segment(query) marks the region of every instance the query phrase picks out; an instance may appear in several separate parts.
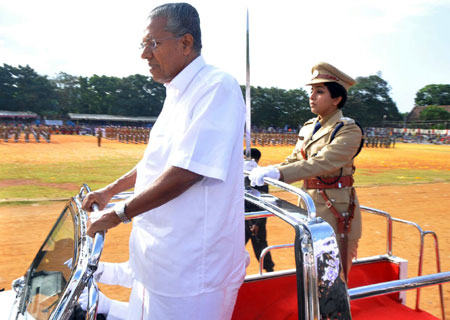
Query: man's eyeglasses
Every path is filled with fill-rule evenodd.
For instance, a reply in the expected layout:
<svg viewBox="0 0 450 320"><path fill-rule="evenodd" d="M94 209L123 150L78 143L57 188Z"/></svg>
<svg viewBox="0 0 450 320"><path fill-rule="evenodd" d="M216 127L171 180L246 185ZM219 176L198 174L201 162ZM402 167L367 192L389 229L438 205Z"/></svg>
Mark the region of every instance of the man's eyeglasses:
<svg viewBox="0 0 450 320"><path fill-rule="evenodd" d="M173 39L177 39L181 37L182 36L177 36L173 37L170 37L158 39L154 39L148 38L140 44L140 49L145 50L143 49L150 48L151 50L155 50L158 46L159 44L158 42L160 41Z"/></svg>

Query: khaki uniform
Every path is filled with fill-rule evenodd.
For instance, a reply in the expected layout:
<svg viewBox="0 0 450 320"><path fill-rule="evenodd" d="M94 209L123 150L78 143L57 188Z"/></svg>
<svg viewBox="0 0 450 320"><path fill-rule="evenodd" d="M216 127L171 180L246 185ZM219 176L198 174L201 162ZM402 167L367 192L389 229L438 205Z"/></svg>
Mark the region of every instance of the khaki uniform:
<svg viewBox="0 0 450 320"><path fill-rule="evenodd" d="M324 178L339 177L341 167L342 169L342 176L349 176L353 174L353 158L357 152L361 143L362 135L361 129L356 125L352 119L344 118L340 109L322 121L322 127L311 137L317 118L310 120L304 124L299 134L299 140L291 155L286 158L285 162L278 167L282 175L285 182L290 183L304 179L317 177ZM337 235L337 222L333 213L326 207L324 199L317 189L304 189L312 198L316 206L316 214L331 224ZM348 209L351 191L351 187L345 187L340 189L327 189L326 193L335 208L340 212L344 212ZM355 208L354 217L351 224L351 230L348 236L351 239L359 239L361 236L361 215L358 200L355 193ZM344 123L330 143L330 139L334 129L340 122ZM304 160L301 151L302 146L308 160Z"/></svg>
<svg viewBox="0 0 450 320"><path fill-rule="evenodd" d="M308 178L338 178L342 172L342 176L350 176L354 173L353 158L359 150L362 137L361 130L352 119L343 117L342 111L338 110L321 121L322 127L312 136L313 130L318 118L306 122L299 134L299 140L291 155L278 167L285 182L289 183ZM338 233L338 224L337 219L331 210L326 206L326 202L320 193L318 189L304 189L311 197L315 203L317 216L321 217L331 225L336 234L341 253L347 252L347 276L350 269L352 258L356 257L358 242L362 232L361 214L358 200L355 191L354 196L355 207L351 224L350 230L345 241L343 235ZM325 189L325 193L335 209L340 213L348 212L353 187ZM340 123L344 124L337 132L334 138L330 141L334 130ZM307 160L303 159L302 148L305 155ZM300 206L305 207L301 202Z"/></svg>

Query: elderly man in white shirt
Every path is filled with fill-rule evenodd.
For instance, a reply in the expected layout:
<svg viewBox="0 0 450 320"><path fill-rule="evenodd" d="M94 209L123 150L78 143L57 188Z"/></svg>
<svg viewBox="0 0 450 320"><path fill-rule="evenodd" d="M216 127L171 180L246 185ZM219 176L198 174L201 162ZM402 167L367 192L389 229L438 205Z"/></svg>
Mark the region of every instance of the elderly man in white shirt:
<svg viewBox="0 0 450 320"><path fill-rule="evenodd" d="M135 194L125 204L101 212L98 219L90 223L88 234L93 237L97 232L111 228L133 219L133 226L130 238L130 256L129 263L134 281L128 311L128 319L227 319L231 318L238 290L245 276L243 173L242 148L245 107L240 87L233 77L207 64L201 54L201 35L198 12L187 3L173 3L157 7L151 13L147 34L144 38L142 58L147 60L153 79L165 84L167 96L161 113L152 130L147 148L141 161L129 172L109 185L88 195L82 206L89 211L94 201L102 210L113 195L133 187Z"/></svg>

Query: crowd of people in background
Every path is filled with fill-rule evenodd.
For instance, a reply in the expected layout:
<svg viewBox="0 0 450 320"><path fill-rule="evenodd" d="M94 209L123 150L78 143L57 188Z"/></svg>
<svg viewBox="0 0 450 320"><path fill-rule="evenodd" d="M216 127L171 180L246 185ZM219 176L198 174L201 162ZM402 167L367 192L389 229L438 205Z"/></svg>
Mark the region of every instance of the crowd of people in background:
<svg viewBox="0 0 450 320"><path fill-rule="evenodd" d="M420 132L420 128L415 132L406 132L413 130L369 127L364 129L365 135L365 140L364 147L381 148L386 148L395 147L396 142L409 143L419 143L442 144L450 144L450 136L445 134L441 134L437 132L428 132L433 130L421 130L426 132Z"/></svg>
<svg viewBox="0 0 450 320"><path fill-rule="evenodd" d="M118 140L119 142L130 143L142 143L146 144L148 141L150 132L150 128L130 126L109 126L104 128L97 128L97 130L102 130L104 137L110 140Z"/></svg>
<svg viewBox="0 0 450 320"><path fill-rule="evenodd" d="M272 145L274 146L279 145L295 145L298 139L296 133L252 133L251 139L253 145L267 146Z"/></svg>
<svg viewBox="0 0 450 320"><path fill-rule="evenodd" d="M21 123L13 122L0 122L0 142L17 142L21 141L26 142L35 142L39 143L43 141L50 143L52 135L91 135L101 139L102 137L111 140L115 140L126 143L147 143L149 138L150 128L139 126L131 126L87 125L47 125L22 122Z"/></svg>
<svg viewBox="0 0 450 320"><path fill-rule="evenodd" d="M0 141L5 142L18 142L22 135L25 142L35 141L38 143L43 140L49 143L51 138L52 132L51 128L47 126L40 126L32 124L10 124L2 123L0 126Z"/></svg>
<svg viewBox="0 0 450 320"><path fill-rule="evenodd" d="M89 135L96 136L98 139L105 138L109 140L116 140L123 143L142 143L147 144L151 128L142 126L118 125L101 124L99 125L87 124L65 125L49 125L37 124L29 122L4 121L0 123L0 142L40 142L44 141L50 143L52 135ZM437 134L403 133L394 132L391 128L364 128L365 136L364 147L371 148L394 148L397 142L410 143L419 143L450 144L450 136ZM251 140L252 145L269 146L296 145L297 141L298 130L290 128L276 128L270 127L266 128L256 127L252 127Z"/></svg>

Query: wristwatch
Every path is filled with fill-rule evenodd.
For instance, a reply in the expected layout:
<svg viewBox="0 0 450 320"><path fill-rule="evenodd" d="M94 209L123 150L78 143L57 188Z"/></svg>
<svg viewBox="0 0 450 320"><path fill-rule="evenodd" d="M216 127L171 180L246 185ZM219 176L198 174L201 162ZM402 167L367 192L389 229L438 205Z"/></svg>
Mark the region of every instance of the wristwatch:
<svg viewBox="0 0 450 320"><path fill-rule="evenodd" d="M116 204L115 205L113 209L116 214L124 224L130 223L132 220L127 217L125 213L126 209L126 205L127 205L125 201L121 201Z"/></svg>

